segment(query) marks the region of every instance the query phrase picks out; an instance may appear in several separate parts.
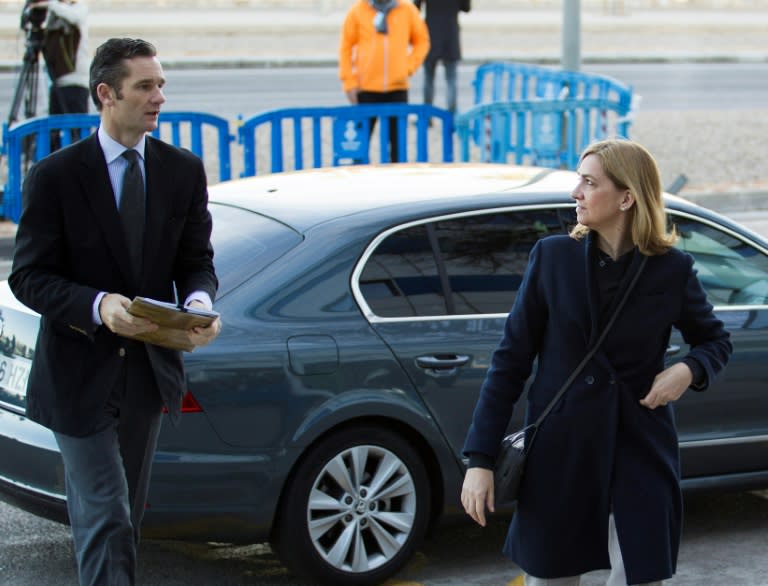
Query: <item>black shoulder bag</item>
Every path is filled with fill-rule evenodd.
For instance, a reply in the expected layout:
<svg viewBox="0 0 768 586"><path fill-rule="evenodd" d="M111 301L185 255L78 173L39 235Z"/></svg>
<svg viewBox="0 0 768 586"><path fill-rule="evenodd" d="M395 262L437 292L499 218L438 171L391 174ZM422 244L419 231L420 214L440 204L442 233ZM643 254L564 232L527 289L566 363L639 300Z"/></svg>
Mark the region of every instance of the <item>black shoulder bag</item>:
<svg viewBox="0 0 768 586"><path fill-rule="evenodd" d="M602 331L598 339L581 362L575 369L564 383L551 401L535 422L518 431L504 437L496 461L494 469L495 500L496 504L510 503L517 500L520 484L524 471L526 459L540 425L595 353L604 340L626 302L629 295L636 283L647 261L647 257L643 256L642 262L610 319Z"/></svg>

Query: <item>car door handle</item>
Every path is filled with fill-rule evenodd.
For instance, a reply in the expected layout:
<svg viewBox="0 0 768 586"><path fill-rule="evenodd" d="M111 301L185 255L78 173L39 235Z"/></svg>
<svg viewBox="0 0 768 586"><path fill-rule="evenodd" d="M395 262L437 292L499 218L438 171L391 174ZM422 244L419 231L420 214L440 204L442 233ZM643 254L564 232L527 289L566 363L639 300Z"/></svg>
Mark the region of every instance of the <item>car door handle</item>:
<svg viewBox="0 0 768 586"><path fill-rule="evenodd" d="M680 345L672 344L667 347L665 354L666 356L670 356L675 355L679 353L681 349Z"/></svg>
<svg viewBox="0 0 768 586"><path fill-rule="evenodd" d="M432 355L420 356L416 358L416 363L420 368L438 370L452 369L467 364L471 358L467 355L445 354L439 354L437 355Z"/></svg>

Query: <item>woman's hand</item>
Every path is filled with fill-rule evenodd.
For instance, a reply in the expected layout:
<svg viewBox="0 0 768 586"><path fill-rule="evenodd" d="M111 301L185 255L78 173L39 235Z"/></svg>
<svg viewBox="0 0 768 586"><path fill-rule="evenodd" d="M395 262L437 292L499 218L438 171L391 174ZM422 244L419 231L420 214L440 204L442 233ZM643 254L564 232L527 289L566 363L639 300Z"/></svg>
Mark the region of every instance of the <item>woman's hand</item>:
<svg viewBox="0 0 768 586"><path fill-rule="evenodd" d="M464 481L461 494L461 501L467 514L480 525L486 527L485 510L486 504L489 512L494 512L494 478L493 471L485 468L475 467L467 470Z"/></svg>
<svg viewBox="0 0 768 586"><path fill-rule="evenodd" d="M654 409L660 406L666 406L669 402L678 400L684 393L692 383L693 375L689 367L684 362L679 362L660 372L656 377L649 392L640 402L644 406L650 409Z"/></svg>

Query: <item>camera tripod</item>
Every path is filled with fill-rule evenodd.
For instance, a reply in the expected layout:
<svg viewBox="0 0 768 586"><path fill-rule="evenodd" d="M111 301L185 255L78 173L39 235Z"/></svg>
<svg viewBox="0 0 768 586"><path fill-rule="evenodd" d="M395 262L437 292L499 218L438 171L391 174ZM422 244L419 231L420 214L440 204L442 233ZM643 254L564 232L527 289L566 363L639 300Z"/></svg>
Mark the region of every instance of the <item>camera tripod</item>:
<svg viewBox="0 0 768 586"><path fill-rule="evenodd" d="M19 120L20 110L23 102L24 108L23 114L25 119L36 117L40 71L40 59L44 42L44 30L42 26L47 14L47 9L35 8L30 8L27 0L21 19L21 28L26 31L25 51L8 118L8 128ZM31 135L23 138L21 145L21 174L25 175L34 160L34 154L37 146L35 136ZM4 199L4 190L1 190L2 195Z"/></svg>
<svg viewBox="0 0 768 586"><path fill-rule="evenodd" d="M39 60L42 48L44 31L41 26L33 22L27 33L26 47L18 82L14 95L8 119L9 126L18 120L19 112L22 102L24 103L24 118L31 118L36 115L40 69Z"/></svg>
<svg viewBox="0 0 768 586"><path fill-rule="evenodd" d="M47 8L30 8L30 0L26 0L21 17L21 29L26 32L25 52L19 77L12 101L8 119L8 127L18 121L21 104L24 103L24 118L33 118L36 114L38 99L38 91L40 71L39 61L44 41L44 31L42 25L47 15ZM25 174L33 160L36 143L34 135L22 138L22 164L21 173ZM5 188L0 186L0 203L5 199ZM0 213L0 218L5 217ZM7 169L3 169L7 175Z"/></svg>

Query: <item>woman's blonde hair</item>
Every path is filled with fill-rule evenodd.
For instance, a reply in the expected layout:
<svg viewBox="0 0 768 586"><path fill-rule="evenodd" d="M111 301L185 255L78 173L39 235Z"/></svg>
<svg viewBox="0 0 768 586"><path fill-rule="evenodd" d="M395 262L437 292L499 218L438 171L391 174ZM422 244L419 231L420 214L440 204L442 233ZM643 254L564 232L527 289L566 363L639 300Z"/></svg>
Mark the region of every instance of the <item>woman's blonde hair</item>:
<svg viewBox="0 0 768 586"><path fill-rule="evenodd" d="M655 159L642 145L627 139L608 139L591 144L585 149L580 158L580 163L589 155L594 155L599 158L605 174L619 190L627 189L633 194L635 202L627 213L631 213L631 238L642 254L653 256L665 253L678 240L675 229L668 230L662 195L661 177ZM578 223L570 232L570 236L576 239L581 239L589 232L589 228Z"/></svg>

